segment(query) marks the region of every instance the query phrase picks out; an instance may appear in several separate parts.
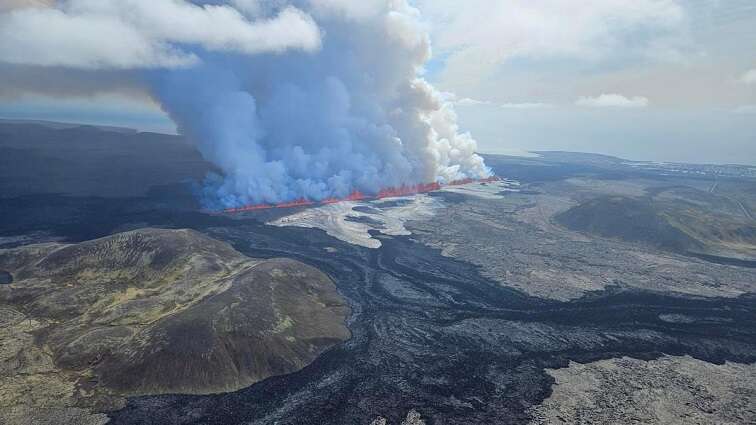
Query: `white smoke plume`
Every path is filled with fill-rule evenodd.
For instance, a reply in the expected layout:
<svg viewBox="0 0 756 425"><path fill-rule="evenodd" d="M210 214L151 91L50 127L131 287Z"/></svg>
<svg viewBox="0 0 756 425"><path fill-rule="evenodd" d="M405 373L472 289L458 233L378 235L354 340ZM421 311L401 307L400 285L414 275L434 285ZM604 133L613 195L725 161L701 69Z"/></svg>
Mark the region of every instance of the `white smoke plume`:
<svg viewBox="0 0 756 425"><path fill-rule="evenodd" d="M390 186L485 177L491 174L480 156L475 154L476 144L469 134L459 132L452 105L421 77L422 67L430 56L430 42L418 11L405 0L242 0L190 3L180 0L69 0L50 10L37 9L34 16L53 10L58 24L68 18L116 22L143 39L143 48L154 56L137 55L133 65L104 60L81 60L81 67L142 68L153 96L208 160L219 166L225 174L207 179L204 197L213 207L345 196L355 190L371 194ZM24 19L14 17L15 30L23 29ZM37 52L45 48L44 40L35 40ZM100 49L89 49L88 53L104 54ZM64 66L77 67L76 63L59 63Z"/></svg>

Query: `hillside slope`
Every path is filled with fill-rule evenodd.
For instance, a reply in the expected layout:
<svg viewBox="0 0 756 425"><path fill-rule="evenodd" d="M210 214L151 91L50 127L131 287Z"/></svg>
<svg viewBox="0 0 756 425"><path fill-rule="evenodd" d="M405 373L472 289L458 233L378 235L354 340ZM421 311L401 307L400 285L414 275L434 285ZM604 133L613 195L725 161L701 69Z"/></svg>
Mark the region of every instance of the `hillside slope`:
<svg viewBox="0 0 756 425"><path fill-rule="evenodd" d="M13 276L13 283L0 286L0 308L2 315L0 362L0 410L22 413L26 410L88 408L98 412L121 405L122 396L173 393L203 394L236 390L273 375L285 374L301 369L334 344L350 338L344 323L350 310L328 277L316 269L289 259L254 260L244 256L226 244L190 230L143 229L72 245L52 244L34 245L0 252L0 269Z"/></svg>

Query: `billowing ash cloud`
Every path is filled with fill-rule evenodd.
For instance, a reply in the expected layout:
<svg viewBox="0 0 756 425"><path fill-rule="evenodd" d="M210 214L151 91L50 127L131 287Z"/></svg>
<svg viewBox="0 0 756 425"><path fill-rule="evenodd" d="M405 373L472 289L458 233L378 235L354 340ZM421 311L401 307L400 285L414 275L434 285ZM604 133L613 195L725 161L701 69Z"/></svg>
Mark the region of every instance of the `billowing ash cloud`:
<svg viewBox="0 0 756 425"><path fill-rule="evenodd" d="M417 76L419 67L429 58L429 42L418 22L417 12L403 2L367 2L363 5L345 1L311 1L292 5L310 14L322 29L321 49L313 52L293 50L283 53L243 56L200 54L203 64L187 69L156 72L153 78L155 94L183 132L197 142L203 154L225 171L225 178L209 182L208 192L226 206L264 202L277 202L301 198L316 199L345 196L354 190L375 192L384 187L488 175L482 159L474 153L475 143L469 135L459 134L453 111L442 103L437 92ZM281 6L258 11L263 17L277 14Z"/></svg>
<svg viewBox="0 0 756 425"><path fill-rule="evenodd" d="M225 175L209 178L204 191L211 206L235 206L243 204L346 196L354 190L373 193L385 187L490 175L481 158L475 154L476 143L469 135L459 133L454 110L418 73L430 54L430 45L416 9L403 0L306 0L272 1L236 0L228 4L198 5L176 0L125 0L140 7L129 8L114 0L69 0L69 10L57 11L70 18L114 19L139 34L165 64L151 59L142 68L153 95L179 126L180 131L196 143L203 155L222 169ZM183 12L170 26L162 13L169 8L182 8ZM246 29L244 35L222 28L204 26L228 22ZM122 63L82 60L82 66L124 67ZM316 28L317 39L313 41L308 26ZM44 49L43 41L34 48Z"/></svg>

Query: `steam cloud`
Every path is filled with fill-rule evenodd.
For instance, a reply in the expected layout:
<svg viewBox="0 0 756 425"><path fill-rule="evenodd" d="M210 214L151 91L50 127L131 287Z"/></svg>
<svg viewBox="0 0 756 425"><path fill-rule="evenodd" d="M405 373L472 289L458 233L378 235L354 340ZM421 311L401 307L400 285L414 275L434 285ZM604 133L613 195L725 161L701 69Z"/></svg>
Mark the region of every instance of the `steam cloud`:
<svg viewBox="0 0 756 425"><path fill-rule="evenodd" d="M203 155L222 169L225 176L211 176L206 182L204 193L209 206L235 206L254 203L347 196L353 189L373 194L384 187L490 176L470 134L460 134L452 106L419 75L430 54L430 44L418 12L404 0L300 0L278 1L234 0L230 4L198 5L177 0L69 0L62 8L25 10L38 22L49 12L56 25L65 28L73 18L79 25L89 20L98 25L111 21L140 42L139 47L148 54L135 54L130 62L87 58L86 54L107 55L103 49L90 49L79 55L80 67L142 68L152 93L177 124L180 131L196 143ZM13 19L16 31L25 24L23 17ZM45 40L34 40L36 51L45 49ZM70 59L57 65L77 67ZM233 32L222 25L233 25Z"/></svg>

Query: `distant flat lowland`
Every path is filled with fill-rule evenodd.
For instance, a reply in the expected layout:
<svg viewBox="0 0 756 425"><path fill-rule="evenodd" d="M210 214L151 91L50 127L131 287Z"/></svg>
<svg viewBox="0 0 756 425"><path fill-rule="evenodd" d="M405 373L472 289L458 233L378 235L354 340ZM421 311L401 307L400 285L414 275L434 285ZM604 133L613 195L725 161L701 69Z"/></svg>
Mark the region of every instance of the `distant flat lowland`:
<svg viewBox="0 0 756 425"><path fill-rule="evenodd" d="M5 198L33 194L62 194L74 196L129 197L146 195L151 186L169 185L191 180L200 181L214 167L204 160L196 149L182 137L153 133L139 133L125 129L117 129L21 121L17 122L0 120L0 198Z"/></svg>

